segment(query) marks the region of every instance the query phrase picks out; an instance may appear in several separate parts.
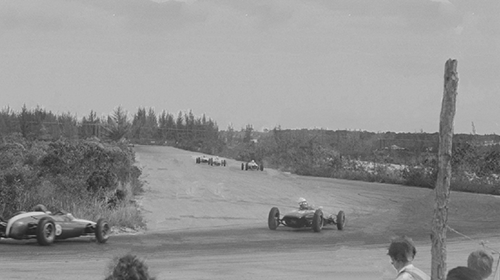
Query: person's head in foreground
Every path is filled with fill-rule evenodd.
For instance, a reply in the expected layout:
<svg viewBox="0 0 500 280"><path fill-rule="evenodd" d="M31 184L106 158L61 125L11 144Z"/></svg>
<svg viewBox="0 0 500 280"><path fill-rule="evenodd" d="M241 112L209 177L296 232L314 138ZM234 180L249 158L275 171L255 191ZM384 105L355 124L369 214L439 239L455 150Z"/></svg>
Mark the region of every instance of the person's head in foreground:
<svg viewBox="0 0 500 280"><path fill-rule="evenodd" d="M481 276L478 272L473 269L472 269L468 267L460 266L452 269L448 271L447 275L446 280L482 280Z"/></svg>
<svg viewBox="0 0 500 280"><path fill-rule="evenodd" d="M398 271L402 268L409 264L411 264L416 254L416 249L412 240L412 239L406 236L397 237L392 239L388 250L388 254L391 259L391 262Z"/></svg>
<svg viewBox="0 0 500 280"><path fill-rule="evenodd" d="M482 279L485 279L489 277L492 273L493 261L494 261L492 255L487 252L483 250L479 250L472 252L469 256L467 262L467 267L468 267L477 271L480 275Z"/></svg>
<svg viewBox="0 0 500 280"><path fill-rule="evenodd" d="M130 253L122 257L114 259L110 266L110 271L109 275L104 280L155 280L154 277L149 276L148 269L147 265L143 261L139 259L135 256L130 254Z"/></svg>
<svg viewBox="0 0 500 280"><path fill-rule="evenodd" d="M398 273L396 280L430 280L430 277L426 273L419 269L415 267L412 263L415 257L417 251L412 239L406 236L396 237L397 238L392 239L388 250L388 254L391 259L391 263L397 271Z"/></svg>

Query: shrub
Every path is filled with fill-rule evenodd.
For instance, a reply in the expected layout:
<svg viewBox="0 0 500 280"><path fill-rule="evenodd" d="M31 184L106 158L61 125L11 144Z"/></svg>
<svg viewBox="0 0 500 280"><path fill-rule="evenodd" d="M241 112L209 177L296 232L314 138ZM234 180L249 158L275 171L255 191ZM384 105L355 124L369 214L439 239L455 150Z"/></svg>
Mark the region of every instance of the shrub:
<svg viewBox="0 0 500 280"><path fill-rule="evenodd" d="M73 213L77 217L92 219L103 217L109 218L114 211L119 213L123 207L129 219L122 218L109 221L110 225L136 224L132 227L142 227L144 223L137 209L135 214L129 208L130 196L137 194L142 191L142 183L139 178L141 170L134 166L135 157L132 150L125 145L117 145L95 141L73 141L61 139L54 142L28 141L18 137L6 137L0 148L0 209L3 216L8 217L17 211L29 209L37 204L43 204L48 207L50 211L63 210ZM108 203L110 197L114 198L115 207L111 210Z"/></svg>
<svg viewBox="0 0 500 280"><path fill-rule="evenodd" d="M435 169L418 166L411 166L402 170L402 176L405 185L422 187L427 188L434 188L435 183L437 179L437 172Z"/></svg>

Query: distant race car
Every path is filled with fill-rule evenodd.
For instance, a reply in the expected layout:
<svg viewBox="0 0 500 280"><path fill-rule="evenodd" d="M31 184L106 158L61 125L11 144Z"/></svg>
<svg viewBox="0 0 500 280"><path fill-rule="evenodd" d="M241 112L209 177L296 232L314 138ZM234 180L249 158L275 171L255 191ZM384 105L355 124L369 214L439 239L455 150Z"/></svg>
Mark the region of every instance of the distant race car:
<svg viewBox="0 0 500 280"><path fill-rule="evenodd" d="M262 163L260 164L257 163L253 160L249 161L251 162L243 163L241 165L241 170L258 170L263 171L264 169L264 167Z"/></svg>
<svg viewBox="0 0 500 280"><path fill-rule="evenodd" d="M215 158L210 158L209 163L212 166L226 166L227 163L225 159L222 159L218 157L213 157Z"/></svg>
<svg viewBox="0 0 500 280"><path fill-rule="evenodd" d="M200 157L198 157L196 158L196 162L197 164L204 163L210 164L210 158L204 155Z"/></svg>
<svg viewBox="0 0 500 280"><path fill-rule="evenodd" d="M19 240L36 238L39 245L50 245L57 239L64 239L85 236L95 236L98 243L104 243L108 240L110 232L110 228L107 222L102 218L95 222L87 220L75 218L72 214L59 211L55 213L40 211L23 212L23 211L16 214L6 221L0 218L0 237L5 238L10 238Z"/></svg>
<svg viewBox="0 0 500 280"><path fill-rule="evenodd" d="M322 209L323 208L302 210L298 209L290 212L280 218L280 210L276 207L274 207L269 211L268 222L269 229L274 230L280 225L295 228L300 228L311 227L314 232L320 232L324 225L328 225L331 224L336 225L338 230L343 230L346 220L345 215L343 211L339 211L337 215L325 215Z"/></svg>

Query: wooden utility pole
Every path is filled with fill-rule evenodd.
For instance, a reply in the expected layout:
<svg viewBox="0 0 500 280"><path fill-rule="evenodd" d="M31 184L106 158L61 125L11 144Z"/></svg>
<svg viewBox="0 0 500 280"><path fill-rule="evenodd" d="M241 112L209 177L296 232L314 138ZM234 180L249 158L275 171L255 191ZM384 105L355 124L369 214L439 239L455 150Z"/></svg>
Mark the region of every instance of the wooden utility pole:
<svg viewBox="0 0 500 280"><path fill-rule="evenodd" d="M458 84L457 61L450 59L445 63L444 84L444 91L440 116L439 135L438 168L438 176L435 188L435 206L432 224L432 231L431 236L432 246L431 251L432 255L431 272L431 280L444 280L447 272L446 261L446 238L448 211L448 206L450 191L451 169L452 144L453 134L453 122L456 109L456 100Z"/></svg>

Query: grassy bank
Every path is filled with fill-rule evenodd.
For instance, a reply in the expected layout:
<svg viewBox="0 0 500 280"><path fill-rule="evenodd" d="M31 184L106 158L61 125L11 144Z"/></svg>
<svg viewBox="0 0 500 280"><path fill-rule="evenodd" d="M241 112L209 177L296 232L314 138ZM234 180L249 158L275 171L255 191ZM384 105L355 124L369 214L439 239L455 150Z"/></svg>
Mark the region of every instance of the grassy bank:
<svg viewBox="0 0 500 280"><path fill-rule="evenodd" d="M141 172L135 165L135 155L131 148L124 144L116 143L105 143L97 139L84 140L30 141L18 136L14 135L5 138L0 147L0 213L5 219L18 211L25 211L31 209L34 205L43 204L51 211L63 210L71 213L76 217L92 220L96 220L101 217L106 218L111 226L132 228L136 229L146 226L134 199L142 191L142 183L139 178Z"/></svg>

